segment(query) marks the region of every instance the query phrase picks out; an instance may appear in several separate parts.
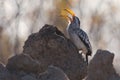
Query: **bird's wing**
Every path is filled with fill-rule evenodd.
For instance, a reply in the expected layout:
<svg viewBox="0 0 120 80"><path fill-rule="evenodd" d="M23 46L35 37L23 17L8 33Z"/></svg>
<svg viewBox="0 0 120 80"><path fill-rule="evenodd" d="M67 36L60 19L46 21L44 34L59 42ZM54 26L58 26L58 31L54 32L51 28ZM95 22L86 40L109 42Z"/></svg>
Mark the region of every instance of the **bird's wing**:
<svg viewBox="0 0 120 80"><path fill-rule="evenodd" d="M86 31L85 33L82 29L78 29L77 28L76 33L81 40L85 45L90 52L87 53L90 54L92 53L92 48L88 37L86 33Z"/></svg>

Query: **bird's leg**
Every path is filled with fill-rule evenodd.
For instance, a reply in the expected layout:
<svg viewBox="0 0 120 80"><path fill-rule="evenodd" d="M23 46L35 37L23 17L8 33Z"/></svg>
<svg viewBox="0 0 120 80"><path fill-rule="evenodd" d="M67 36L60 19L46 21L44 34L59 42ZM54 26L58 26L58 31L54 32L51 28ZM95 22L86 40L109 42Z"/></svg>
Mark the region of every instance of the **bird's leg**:
<svg viewBox="0 0 120 80"><path fill-rule="evenodd" d="M79 54L82 54L83 53L82 50L79 50Z"/></svg>
<svg viewBox="0 0 120 80"><path fill-rule="evenodd" d="M86 55L85 57L84 52L81 48L79 51L79 54L81 54L84 60L85 62L86 60Z"/></svg>
<svg viewBox="0 0 120 80"><path fill-rule="evenodd" d="M79 54L81 54L84 58L84 59L86 62L88 66L88 55L86 55L88 54L84 55L83 56L84 52L83 50L79 50Z"/></svg>

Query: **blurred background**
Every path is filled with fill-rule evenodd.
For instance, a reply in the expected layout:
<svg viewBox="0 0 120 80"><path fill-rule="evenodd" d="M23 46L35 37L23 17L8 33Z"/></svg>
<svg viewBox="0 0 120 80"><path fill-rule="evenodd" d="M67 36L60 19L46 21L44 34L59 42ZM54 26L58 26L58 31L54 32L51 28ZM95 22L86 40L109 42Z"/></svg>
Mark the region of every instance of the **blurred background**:
<svg viewBox="0 0 120 80"><path fill-rule="evenodd" d="M101 49L108 50L114 53L115 54L114 65L115 68L118 73L120 73L120 51L119 53L120 47L120 0L93 0L95 1L87 0L0 0L0 61L5 64L6 64L9 57L14 55L19 54L22 52L24 43L28 36L32 33L38 32L43 25L46 24L56 25L59 29L60 30L64 33L67 25L67 20L64 19L60 17L60 13L62 9L67 8L71 8L80 19L81 21L81 28L86 31L90 39L90 41L92 45L93 50L93 54L95 53L97 49Z"/></svg>

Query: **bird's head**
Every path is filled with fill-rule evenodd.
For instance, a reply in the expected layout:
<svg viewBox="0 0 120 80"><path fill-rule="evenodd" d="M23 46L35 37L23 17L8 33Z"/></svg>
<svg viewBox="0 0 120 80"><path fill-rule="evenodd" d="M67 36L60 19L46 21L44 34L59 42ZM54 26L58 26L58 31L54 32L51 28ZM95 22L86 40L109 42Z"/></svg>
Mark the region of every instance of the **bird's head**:
<svg viewBox="0 0 120 80"><path fill-rule="evenodd" d="M61 14L62 17L67 18L68 22L70 22L70 24L74 24L73 23L79 26L80 26L80 21L78 17L74 15L76 14L71 10L69 9L65 9L63 10L67 12L73 17L68 17L70 16L66 15Z"/></svg>

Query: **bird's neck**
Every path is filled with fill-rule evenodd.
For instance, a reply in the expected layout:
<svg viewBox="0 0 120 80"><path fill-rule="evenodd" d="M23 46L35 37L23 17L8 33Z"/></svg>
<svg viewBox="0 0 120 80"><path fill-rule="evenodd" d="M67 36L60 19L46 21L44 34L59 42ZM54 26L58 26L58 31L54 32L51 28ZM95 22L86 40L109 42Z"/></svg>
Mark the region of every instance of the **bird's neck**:
<svg viewBox="0 0 120 80"><path fill-rule="evenodd" d="M68 29L80 29L80 26L78 25L73 25L75 24L71 25L68 25Z"/></svg>

